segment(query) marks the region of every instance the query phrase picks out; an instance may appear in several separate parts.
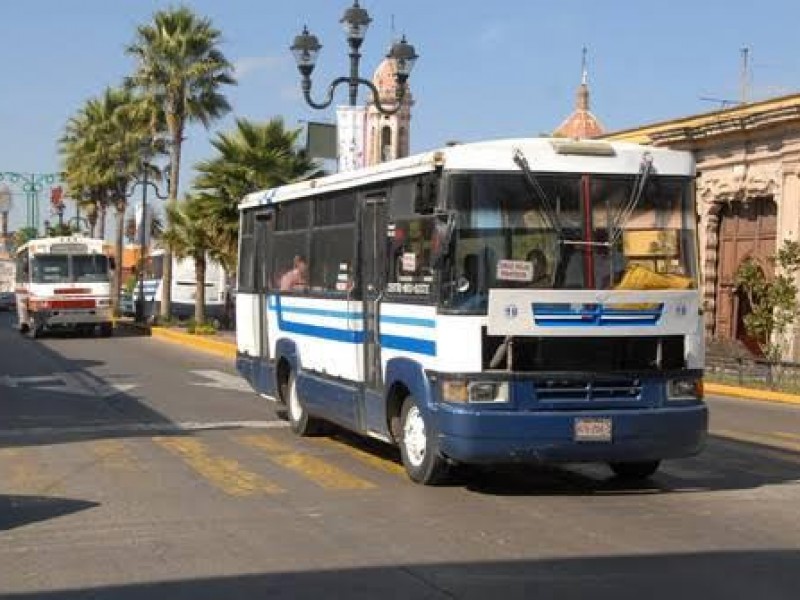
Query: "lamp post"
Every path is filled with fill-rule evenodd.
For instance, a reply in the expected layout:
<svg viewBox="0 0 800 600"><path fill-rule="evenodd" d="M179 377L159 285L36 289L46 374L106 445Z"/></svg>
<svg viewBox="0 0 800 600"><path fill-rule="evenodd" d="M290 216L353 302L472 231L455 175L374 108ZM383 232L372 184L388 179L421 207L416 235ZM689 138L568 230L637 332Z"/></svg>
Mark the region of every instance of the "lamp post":
<svg viewBox="0 0 800 600"><path fill-rule="evenodd" d="M5 253L9 252L8 233L8 214L12 206L12 196L11 191L8 185L4 183L0 183L0 253Z"/></svg>
<svg viewBox="0 0 800 600"><path fill-rule="evenodd" d="M17 172L0 172L0 182L7 181L13 184L20 186L26 195L26 227L33 228L38 231L39 223L39 193L47 186L51 186L62 179L62 173L35 173L25 174Z"/></svg>
<svg viewBox="0 0 800 600"><path fill-rule="evenodd" d="M386 57L395 62L396 91L395 105L391 107L384 106L381 102L379 91L370 80L361 78L359 74L360 48L371 19L366 10L359 6L359 1L355 0L353 6L347 9L340 21L345 30L350 51L350 76L335 78L329 86L326 99L322 102L315 102L311 96L312 83L311 78L321 46L317 37L310 33L307 27L294 39L294 44L290 48L296 60L298 69L302 77L301 86L305 101L314 109L325 109L332 103L334 92L339 85L347 84L349 88L349 105L354 108L357 103L357 94L359 85L364 85L371 91L374 104L378 111L385 115L391 115L400 110L406 90L406 83L417 58L414 47L407 42L404 35L400 41L393 44Z"/></svg>
<svg viewBox="0 0 800 600"><path fill-rule="evenodd" d="M150 163L153 153L153 144L151 139L144 139L140 145L140 155L141 179L126 172L125 161L120 161L117 166L119 194L129 198L134 194L136 187L141 186L142 192L142 216L139 235L139 251L138 295L135 306L135 321L142 324L145 319L144 272L146 245L147 211L147 195L148 187L151 187L157 198L164 200L168 199L168 194L162 195L157 185L149 179ZM119 264L118 268L121 272L121 257L118 257Z"/></svg>

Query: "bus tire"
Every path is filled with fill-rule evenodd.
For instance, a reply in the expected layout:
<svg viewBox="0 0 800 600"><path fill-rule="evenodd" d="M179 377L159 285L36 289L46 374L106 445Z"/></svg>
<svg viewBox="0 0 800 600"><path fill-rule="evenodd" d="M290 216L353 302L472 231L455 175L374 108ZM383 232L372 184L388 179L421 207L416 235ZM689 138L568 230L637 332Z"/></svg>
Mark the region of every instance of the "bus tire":
<svg viewBox="0 0 800 600"><path fill-rule="evenodd" d="M103 337L112 337L113 333L113 323L106 322L101 324L100 329L100 335Z"/></svg>
<svg viewBox="0 0 800 600"><path fill-rule="evenodd" d="M658 469L660 465L660 460L652 461L628 462L617 462L609 463L609 466L614 474L620 479L632 481L643 480L647 479L653 475Z"/></svg>
<svg viewBox="0 0 800 600"><path fill-rule="evenodd" d="M433 485L445 478L448 470L448 462L439 454L435 441L435 437L431 428L426 422L423 414L415 398L410 395L405 398L401 410L399 443L402 462L407 474L412 481L425 485Z"/></svg>
<svg viewBox="0 0 800 600"><path fill-rule="evenodd" d="M310 436L318 434L321 429L320 421L309 415L303 403L296 386L296 377L292 372L287 383L287 408L286 410L291 429L294 433L300 436Z"/></svg>

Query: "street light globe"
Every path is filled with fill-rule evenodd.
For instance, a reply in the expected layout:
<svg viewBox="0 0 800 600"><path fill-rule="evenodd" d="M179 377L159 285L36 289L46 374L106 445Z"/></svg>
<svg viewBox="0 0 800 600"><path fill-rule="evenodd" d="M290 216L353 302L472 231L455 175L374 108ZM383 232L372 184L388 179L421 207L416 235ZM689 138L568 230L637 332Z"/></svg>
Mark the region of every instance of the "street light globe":
<svg viewBox="0 0 800 600"><path fill-rule="evenodd" d="M359 6L358 0L355 0L353 6L347 9L340 21L342 24L348 39L349 40L360 42L363 40L371 20L366 10Z"/></svg>

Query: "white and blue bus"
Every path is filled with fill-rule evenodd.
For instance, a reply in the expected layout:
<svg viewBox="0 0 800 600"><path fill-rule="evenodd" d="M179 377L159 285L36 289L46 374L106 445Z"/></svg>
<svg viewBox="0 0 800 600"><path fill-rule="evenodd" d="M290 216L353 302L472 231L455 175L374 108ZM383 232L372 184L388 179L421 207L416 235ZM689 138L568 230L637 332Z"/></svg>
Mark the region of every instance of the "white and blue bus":
<svg viewBox="0 0 800 600"><path fill-rule="evenodd" d="M437 481L453 463L604 462L620 477L649 478L662 460L690 456L701 450L707 431L707 409L702 398L704 345L699 285L693 160L689 153L618 143L541 138L463 144L362 169L254 193L242 200L237 299L237 368L256 390L285 404L292 429L299 435L311 434L325 420L398 446L410 479L425 484Z"/></svg>

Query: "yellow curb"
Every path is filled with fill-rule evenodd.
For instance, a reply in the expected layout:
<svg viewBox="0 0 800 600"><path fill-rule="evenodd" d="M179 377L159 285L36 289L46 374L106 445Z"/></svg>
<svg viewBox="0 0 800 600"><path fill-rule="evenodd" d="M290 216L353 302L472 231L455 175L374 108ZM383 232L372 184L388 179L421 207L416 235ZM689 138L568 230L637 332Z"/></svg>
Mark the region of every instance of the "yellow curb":
<svg viewBox="0 0 800 600"><path fill-rule="evenodd" d="M747 388L704 382L704 391L708 394L716 394L726 396L730 396L755 400L762 400L792 404L800 405L800 396L798 395L751 388Z"/></svg>
<svg viewBox="0 0 800 600"><path fill-rule="evenodd" d="M151 332L152 337L163 339L172 343L190 347L194 349L214 354L228 358L236 358L236 347L233 343L210 339L205 336L185 333L162 327L152 327Z"/></svg>

